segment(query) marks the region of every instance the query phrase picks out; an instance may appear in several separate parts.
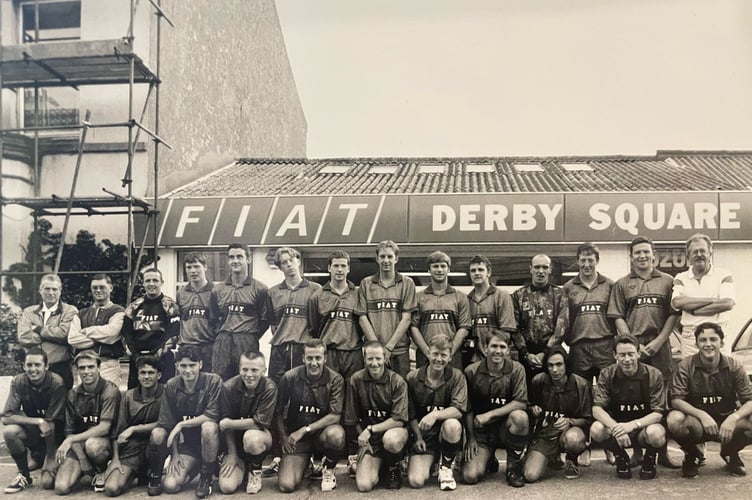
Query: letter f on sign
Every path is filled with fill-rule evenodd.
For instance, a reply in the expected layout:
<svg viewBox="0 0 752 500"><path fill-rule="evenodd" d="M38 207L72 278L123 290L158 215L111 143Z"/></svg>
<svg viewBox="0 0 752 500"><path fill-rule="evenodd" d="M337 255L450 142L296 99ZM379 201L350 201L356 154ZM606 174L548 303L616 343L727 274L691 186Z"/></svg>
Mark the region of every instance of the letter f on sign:
<svg viewBox="0 0 752 500"><path fill-rule="evenodd" d="M185 206L181 214L177 227L176 234L175 233L176 238L183 238L185 230L187 224L200 222L200 219L197 217L193 217L190 215L194 212L203 212L205 207L203 206Z"/></svg>

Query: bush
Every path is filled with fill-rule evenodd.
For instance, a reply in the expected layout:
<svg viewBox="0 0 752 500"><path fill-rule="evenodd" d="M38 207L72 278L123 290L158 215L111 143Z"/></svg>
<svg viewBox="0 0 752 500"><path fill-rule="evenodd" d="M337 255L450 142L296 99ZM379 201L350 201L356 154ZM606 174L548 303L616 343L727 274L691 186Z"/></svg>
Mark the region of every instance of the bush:
<svg viewBox="0 0 752 500"><path fill-rule="evenodd" d="M20 314L15 312L8 304L0 304L0 376L17 374L22 370L21 363L15 360L15 352L18 346L17 341L17 324Z"/></svg>

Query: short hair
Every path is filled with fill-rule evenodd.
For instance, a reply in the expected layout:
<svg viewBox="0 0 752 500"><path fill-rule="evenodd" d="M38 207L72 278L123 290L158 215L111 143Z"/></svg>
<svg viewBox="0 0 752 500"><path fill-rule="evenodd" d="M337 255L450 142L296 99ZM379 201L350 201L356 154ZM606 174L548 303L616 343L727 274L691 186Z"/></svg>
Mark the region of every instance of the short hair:
<svg viewBox="0 0 752 500"><path fill-rule="evenodd" d="M648 237L644 236L637 236L630 242L628 246L630 255L634 247L640 244L646 243L650 245L651 249L654 249L654 245L652 239Z"/></svg>
<svg viewBox="0 0 752 500"><path fill-rule="evenodd" d="M384 356L386 356L386 348L382 343L377 340L370 340L372 341L367 341L363 346L362 350L365 357L365 353L366 349L371 348L379 348L381 349Z"/></svg>
<svg viewBox="0 0 752 500"><path fill-rule="evenodd" d="M162 365L161 361L158 357L151 355L144 355L142 356L138 356L135 363L137 371L141 369L147 365L152 367L158 372L162 373Z"/></svg>
<svg viewBox="0 0 752 500"><path fill-rule="evenodd" d="M334 259L346 259L349 266L350 262L350 257L345 251L339 250L337 250L332 252L329 256L328 260L328 264L331 265Z"/></svg>
<svg viewBox="0 0 752 500"><path fill-rule="evenodd" d="M161 271L156 267L150 267L141 271L141 277L143 281L143 279L147 273L158 273L160 277L160 281L164 281L163 275Z"/></svg>
<svg viewBox="0 0 752 500"><path fill-rule="evenodd" d="M552 259L546 254L541 253L533 256L530 261L530 267L533 267L533 261L537 258L541 257L546 259L548 263L549 267L552 263Z"/></svg>
<svg viewBox="0 0 752 500"><path fill-rule="evenodd" d="M84 359L94 360L99 368L101 364L101 359L97 353L91 349L87 349L78 353L73 360L73 366L78 367L79 360Z"/></svg>
<svg viewBox="0 0 752 500"><path fill-rule="evenodd" d="M189 263L198 263L206 267L207 265L207 261L205 255L201 253L195 252L191 252L186 254L184 258L183 265L184 266Z"/></svg>
<svg viewBox="0 0 752 500"><path fill-rule="evenodd" d="M511 337L510 333L499 328L491 328L490 335L499 339L506 343L509 347L511 344Z"/></svg>
<svg viewBox="0 0 752 500"><path fill-rule="evenodd" d="M199 348L193 345L181 345L178 350L174 357L176 363L185 358L187 358L194 362L198 362L202 360L201 352L200 352Z"/></svg>
<svg viewBox="0 0 752 500"><path fill-rule="evenodd" d="M594 244L590 242L585 242L577 247L576 254L576 258L579 259L581 255L588 255L593 254L598 262L600 259L600 255L598 247Z"/></svg>
<svg viewBox="0 0 752 500"><path fill-rule="evenodd" d="M40 347L35 346L23 349L24 355L23 357L24 363L29 355L37 355L42 356L45 365L49 365L48 358L48 354Z"/></svg>
<svg viewBox="0 0 752 500"><path fill-rule="evenodd" d="M313 338L309 340L304 344L304 349L307 348L323 348L325 352L327 349L326 344L319 338Z"/></svg>
<svg viewBox="0 0 752 500"><path fill-rule="evenodd" d="M282 247L277 249L274 255L274 262L277 267L279 267L281 262L281 256L285 253L289 255L293 258L300 260L301 256L300 252L299 252L293 248L289 247Z"/></svg>
<svg viewBox="0 0 752 500"><path fill-rule="evenodd" d="M41 290L45 282L55 282L62 291L62 281L58 275L56 274L46 274L41 277L39 286L39 290Z"/></svg>
<svg viewBox="0 0 752 500"><path fill-rule="evenodd" d="M433 251L426 259L426 267L429 268L432 264L437 263L446 263L451 268L451 258L445 253L441 251Z"/></svg>
<svg viewBox="0 0 752 500"><path fill-rule="evenodd" d="M110 285L114 284L113 283L111 277L107 274L101 273L97 273L91 278L91 282L96 281L104 280L105 281Z"/></svg>
<svg viewBox="0 0 752 500"><path fill-rule="evenodd" d="M395 256L399 256L399 247L394 241L390 240L384 240L379 242L376 249L376 255L378 256L379 252L383 249L391 249L395 254Z"/></svg>
<svg viewBox="0 0 752 500"><path fill-rule="evenodd" d="M483 255L473 255L468 264L468 272L470 267L474 264L484 264L490 276L492 272L492 267L491 263L489 259Z"/></svg>
<svg viewBox="0 0 752 500"><path fill-rule="evenodd" d="M716 323L710 322L703 322L696 327L694 331L695 340L697 341L697 339L702 332L706 329L712 329L723 341L724 337L724 333L722 327Z"/></svg>
<svg viewBox="0 0 752 500"><path fill-rule="evenodd" d="M256 350L250 349L241 353L241 357L242 357L250 361L252 361L259 358L265 361L265 357L264 354Z"/></svg>
<svg viewBox="0 0 752 500"><path fill-rule="evenodd" d="M431 339L428 343L429 348L435 348L442 351L447 350L451 351L452 343L449 337L443 334L438 334L431 338Z"/></svg>
<svg viewBox="0 0 752 500"><path fill-rule="evenodd" d="M247 258L251 258L251 252L248 246L242 243L232 243L228 245L227 252L229 253L230 250L235 249L239 249L243 250Z"/></svg>
<svg viewBox="0 0 752 500"><path fill-rule="evenodd" d="M613 352L616 353L617 351L617 345L622 344L632 345L636 348L639 353L640 349L640 343L636 336L629 334L619 334L614 339Z"/></svg>
<svg viewBox="0 0 752 500"><path fill-rule="evenodd" d="M570 374L569 356L566 350L561 346L554 347L544 354L543 361L542 359L543 369L548 373L548 360L553 356L558 354L562 356L564 361L565 369L566 374Z"/></svg>
<svg viewBox="0 0 752 500"><path fill-rule="evenodd" d="M707 243L708 249L712 251L713 245L711 238L707 235L702 233L695 233L687 239L685 245L685 249L688 254L689 248L692 243L699 241L704 241Z"/></svg>

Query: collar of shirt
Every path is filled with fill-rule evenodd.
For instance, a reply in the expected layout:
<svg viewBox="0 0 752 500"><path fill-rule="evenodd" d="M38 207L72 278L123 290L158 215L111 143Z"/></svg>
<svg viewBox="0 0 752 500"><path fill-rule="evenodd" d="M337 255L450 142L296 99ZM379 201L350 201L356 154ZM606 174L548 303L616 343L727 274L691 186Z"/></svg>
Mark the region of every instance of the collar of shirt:
<svg viewBox="0 0 752 500"><path fill-rule="evenodd" d="M661 272L654 268L651 272L651 274L648 279L658 278L661 276ZM635 279L642 279L634 270L630 270L629 277Z"/></svg>
<svg viewBox="0 0 752 500"><path fill-rule="evenodd" d="M468 295L468 299L476 302L480 302L484 300L486 298L495 294L496 290L496 287L492 284L490 284L489 287L483 296L479 299L475 298L476 294L474 289L469 292Z"/></svg>
<svg viewBox="0 0 752 500"><path fill-rule="evenodd" d="M703 274L699 276L695 274L693 268L689 267L687 271L689 278L699 281L704 277L706 276L710 276L714 274L715 267L711 264L710 268Z"/></svg>
<svg viewBox="0 0 752 500"><path fill-rule="evenodd" d="M366 382L379 384L386 385L389 381L389 369L385 367L383 373L381 377L377 379L373 378L367 368L365 370L365 375L364 379Z"/></svg>
<svg viewBox="0 0 752 500"><path fill-rule="evenodd" d="M100 375L97 384L92 392L88 392L85 388L83 383L80 383L76 388L76 392L79 394L90 396L101 392L103 388L107 381Z"/></svg>
<svg viewBox="0 0 752 500"><path fill-rule="evenodd" d="M163 385L158 383L156 387L156 390L153 398L148 399L144 396L142 387L139 385L134 392L134 396L133 397L134 401L141 402L160 399L164 389Z"/></svg>
<svg viewBox="0 0 752 500"><path fill-rule="evenodd" d="M399 283L399 282L403 281L403 276L399 272L395 272L395 276L393 284ZM379 273L377 273L372 276L372 282L376 284L381 284L380 277Z"/></svg>
<svg viewBox="0 0 752 500"><path fill-rule="evenodd" d="M328 291L332 293L337 293L335 292L334 292L331 286L331 281L328 281L323 287L323 289ZM351 291L355 289L355 284L348 280L347 283L347 287L346 291Z"/></svg>
<svg viewBox="0 0 752 500"><path fill-rule="evenodd" d="M311 387L316 387L325 386L329 384L330 378L330 372L328 367L324 367L321 375L318 379L314 380L310 379L305 368L303 371L305 378Z"/></svg>
<svg viewBox="0 0 752 500"><path fill-rule="evenodd" d="M596 286L602 284L606 282L606 278L602 275L600 273L596 273L596 280L595 282ZM573 283L579 285L584 286L583 282L578 274L577 276L573 278Z"/></svg>
<svg viewBox="0 0 752 500"><path fill-rule="evenodd" d="M280 283L280 289L290 289L290 290L302 288L310 286L310 281L305 278L302 278L301 282L294 288L290 288L284 280Z"/></svg>
<svg viewBox="0 0 752 500"><path fill-rule="evenodd" d="M729 364L727 359L725 355L721 355L719 361L718 365L714 369L710 369L706 368L703 364L701 360L701 355L702 354L698 353L694 355L693 354L691 362L692 374L697 370L700 370L708 374L717 373L724 370L729 370Z"/></svg>
<svg viewBox="0 0 752 500"><path fill-rule="evenodd" d="M425 384L427 380L428 376L428 366L424 366L419 369L417 375L417 379ZM450 380L452 375L452 370L451 366L446 366L440 378L444 383Z"/></svg>
<svg viewBox="0 0 752 500"><path fill-rule="evenodd" d="M499 377L505 375L509 375L512 371L512 361L506 358L503 359L501 369L498 374L493 374L490 370L488 363L488 359L486 357L481 363L479 367L479 371L480 371L494 377Z"/></svg>
<svg viewBox="0 0 752 500"><path fill-rule="evenodd" d="M429 294L436 295L431 285L429 285L424 289L424 293ZM446 290L445 288L444 294L447 295L445 294L455 293L456 291L451 285L447 285Z"/></svg>
<svg viewBox="0 0 752 500"><path fill-rule="evenodd" d="M200 372L197 379L194 389L191 393L199 392L204 389L207 383L207 378L206 373ZM176 389L184 393L189 393L185 384L185 381L181 378L180 378L176 387Z"/></svg>
<svg viewBox="0 0 752 500"><path fill-rule="evenodd" d="M207 283L202 287L198 289L193 288L192 283L189 282L185 287L185 290L196 292L199 292L212 290L213 286L213 282L207 280Z"/></svg>
<svg viewBox="0 0 752 500"><path fill-rule="evenodd" d="M51 389L52 382L52 378L51 374L48 370L42 380L38 385L33 384L27 376L27 380L31 389L37 392L44 393Z"/></svg>

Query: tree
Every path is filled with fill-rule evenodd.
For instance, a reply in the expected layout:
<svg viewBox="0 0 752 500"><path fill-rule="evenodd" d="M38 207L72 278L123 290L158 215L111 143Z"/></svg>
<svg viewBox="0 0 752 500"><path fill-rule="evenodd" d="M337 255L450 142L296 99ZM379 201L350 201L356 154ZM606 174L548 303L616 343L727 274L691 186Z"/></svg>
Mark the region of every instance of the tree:
<svg viewBox="0 0 752 500"><path fill-rule="evenodd" d="M107 239L97 242L95 234L83 229L77 233L75 244L65 245L59 271L118 271L127 269L127 246ZM61 233L51 233L51 223L45 219L38 219L37 229L29 235L28 243L24 250L24 261L13 264L9 267L9 271L14 272L28 271L47 272L52 271L61 239ZM38 285L40 275L14 275L12 273L5 277L3 289L15 304L23 307L39 302ZM85 307L91 304L90 282L93 274L61 274L63 285L62 300L79 308ZM109 273L113 281L112 301L125 306L127 298L128 274ZM148 252L142 260L142 266L154 260ZM134 265L137 255L134 249L133 258Z"/></svg>

